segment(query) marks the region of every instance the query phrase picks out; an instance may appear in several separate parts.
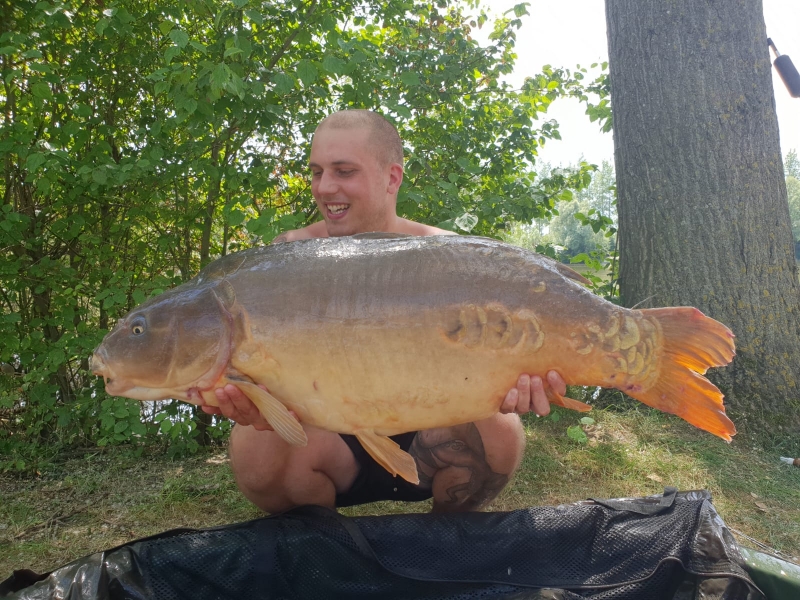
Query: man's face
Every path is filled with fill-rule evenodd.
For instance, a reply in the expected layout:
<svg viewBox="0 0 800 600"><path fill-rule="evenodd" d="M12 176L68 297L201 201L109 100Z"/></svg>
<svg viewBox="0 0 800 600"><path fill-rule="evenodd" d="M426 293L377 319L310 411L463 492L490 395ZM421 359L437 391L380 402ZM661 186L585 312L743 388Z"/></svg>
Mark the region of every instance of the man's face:
<svg viewBox="0 0 800 600"><path fill-rule="evenodd" d="M310 152L310 168L312 175L312 193L325 221L328 234L333 237L373 231L386 231L395 215L395 204L393 196L399 186L395 181L398 171L402 180L402 172L397 165L381 165L368 141L368 130L364 128L337 129L330 127L324 127L315 133Z"/></svg>

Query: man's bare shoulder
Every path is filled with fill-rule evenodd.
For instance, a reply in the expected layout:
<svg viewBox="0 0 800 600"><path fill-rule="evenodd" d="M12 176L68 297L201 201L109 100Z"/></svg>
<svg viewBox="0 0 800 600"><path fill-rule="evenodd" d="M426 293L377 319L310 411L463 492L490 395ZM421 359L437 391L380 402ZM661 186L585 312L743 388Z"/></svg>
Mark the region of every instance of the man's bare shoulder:
<svg viewBox="0 0 800 600"><path fill-rule="evenodd" d="M428 225L412 221L406 219L402 219L400 230L398 233L405 233L410 235L423 236L448 235L457 235L456 233Z"/></svg>
<svg viewBox="0 0 800 600"><path fill-rule="evenodd" d="M328 237L324 222L318 222L300 229L287 231L277 236L272 240L271 244L324 237Z"/></svg>

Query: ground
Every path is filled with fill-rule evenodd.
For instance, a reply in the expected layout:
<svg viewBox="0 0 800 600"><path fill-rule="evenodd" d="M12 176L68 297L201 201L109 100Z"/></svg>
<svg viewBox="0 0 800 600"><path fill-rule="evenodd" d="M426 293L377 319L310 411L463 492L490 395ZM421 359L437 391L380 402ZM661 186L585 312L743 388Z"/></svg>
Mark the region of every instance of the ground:
<svg viewBox="0 0 800 600"><path fill-rule="evenodd" d="M588 497L605 498L648 495L661 492L666 484L683 490L704 489L711 491L717 510L740 542L758 549L761 542L796 562L800 556L800 469L779 462L779 451L764 449L764 444L739 434L730 445L675 418L643 407L619 411L612 408L589 413L595 423L579 423L583 415L558 409L548 418L525 417L528 441L525 458L519 473L489 509L495 511L574 502ZM219 447L189 458L170 460L160 450L124 448L79 450L36 474L0 476L0 581L21 567L45 572L82 556L176 527L205 527L257 518L263 515L240 495L233 482L224 448ZM342 510L347 515L428 511L430 503L382 503Z"/></svg>

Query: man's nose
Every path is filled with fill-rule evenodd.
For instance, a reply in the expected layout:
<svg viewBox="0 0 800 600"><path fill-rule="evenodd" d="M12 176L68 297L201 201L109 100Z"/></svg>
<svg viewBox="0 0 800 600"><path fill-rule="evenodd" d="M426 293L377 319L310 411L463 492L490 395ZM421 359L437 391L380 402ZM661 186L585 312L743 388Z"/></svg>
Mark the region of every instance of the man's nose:
<svg viewBox="0 0 800 600"><path fill-rule="evenodd" d="M334 193L338 190L338 186L335 181L334 177L330 173L324 172L319 176L318 183L318 192L321 194L326 195Z"/></svg>

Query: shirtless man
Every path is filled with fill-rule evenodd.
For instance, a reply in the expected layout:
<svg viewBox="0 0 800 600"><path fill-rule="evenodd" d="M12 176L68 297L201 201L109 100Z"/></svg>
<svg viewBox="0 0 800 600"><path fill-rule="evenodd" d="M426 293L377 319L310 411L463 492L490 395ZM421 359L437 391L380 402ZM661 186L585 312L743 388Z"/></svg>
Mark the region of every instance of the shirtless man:
<svg viewBox="0 0 800 600"><path fill-rule="evenodd" d="M354 437L305 426L309 444L304 447L289 446L272 429L249 399L231 384L216 392L220 407L202 407L207 413L224 415L236 422L230 437L230 459L236 482L245 496L262 510L275 513L306 503L338 507L380 500L421 500L433 497L433 511L480 510L499 494L521 462L525 441L519 415L534 410L538 416L549 414L548 388L563 395L567 389L561 376L552 370L545 378L521 374L515 387L508 392L498 414L479 422L400 435L393 438L416 459L421 483L415 486L398 477L394 477L374 462ZM403 179L403 149L397 130L381 116L365 109L338 112L324 119L316 129L311 148L312 193L324 220L281 235L272 243L381 231L423 236L452 234L446 231L402 218L396 214L396 198Z"/></svg>

